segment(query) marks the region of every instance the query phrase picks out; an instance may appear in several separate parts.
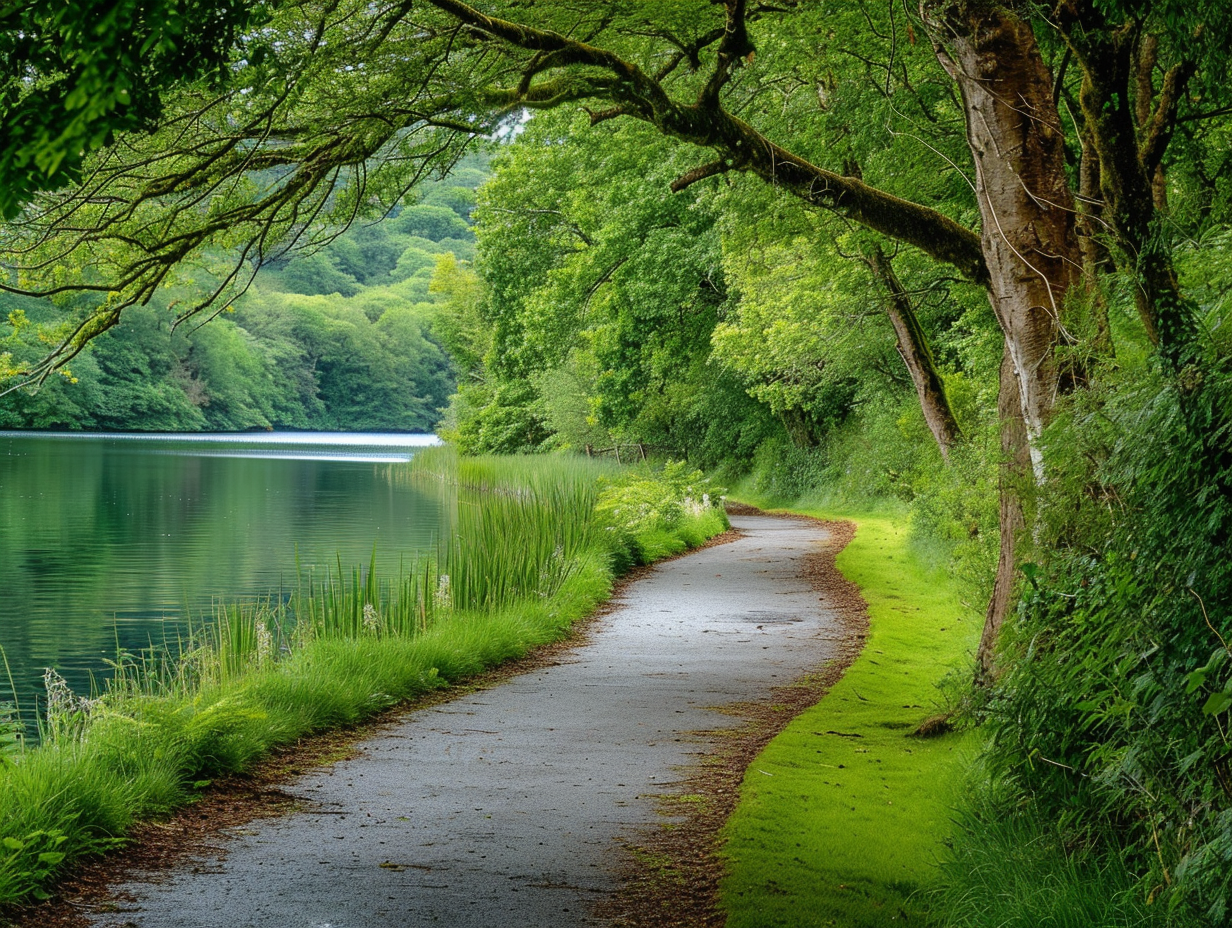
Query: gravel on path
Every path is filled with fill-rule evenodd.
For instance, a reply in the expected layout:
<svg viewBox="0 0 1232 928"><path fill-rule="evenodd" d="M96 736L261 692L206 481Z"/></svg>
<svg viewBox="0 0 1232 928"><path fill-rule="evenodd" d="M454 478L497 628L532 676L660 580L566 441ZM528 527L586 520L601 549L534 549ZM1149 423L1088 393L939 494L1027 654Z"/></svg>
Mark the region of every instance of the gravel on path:
<svg viewBox="0 0 1232 928"><path fill-rule="evenodd" d="M807 577L806 561L827 539L828 529L809 520L743 515L731 519L743 537L664 563L629 585L583 644L550 666L404 716L359 744L356 756L302 775L282 787L295 801L296 812L231 828L223 850L111 888L120 903L88 914L90 924L103 928L411 928L430 925L555 927L608 924L594 909L617 889L622 841L656 820L654 796L670 790L706 746L698 732L738 725L723 708L760 699L841 652L850 637L835 606L822 601Z"/></svg>

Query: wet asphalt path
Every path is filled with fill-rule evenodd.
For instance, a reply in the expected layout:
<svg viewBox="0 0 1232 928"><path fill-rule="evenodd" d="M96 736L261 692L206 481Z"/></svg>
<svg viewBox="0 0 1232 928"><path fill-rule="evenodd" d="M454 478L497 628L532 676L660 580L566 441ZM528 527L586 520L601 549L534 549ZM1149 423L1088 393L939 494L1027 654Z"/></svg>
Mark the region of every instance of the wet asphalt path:
<svg viewBox="0 0 1232 928"><path fill-rule="evenodd" d="M668 788L702 748L692 732L735 724L712 707L759 698L834 655L840 634L837 618L799 574L799 559L826 538L826 530L805 521L745 515L731 520L746 536L661 565L631 585L584 646L563 655L562 662L440 705L410 714L361 744L359 756L296 778L285 789L303 802L303 811L230 830L225 856L187 862L154 882L117 885L120 910L91 916L99 928L414 928L428 925L547 928L601 924L590 912L614 888L620 837L655 819L652 795Z"/></svg>

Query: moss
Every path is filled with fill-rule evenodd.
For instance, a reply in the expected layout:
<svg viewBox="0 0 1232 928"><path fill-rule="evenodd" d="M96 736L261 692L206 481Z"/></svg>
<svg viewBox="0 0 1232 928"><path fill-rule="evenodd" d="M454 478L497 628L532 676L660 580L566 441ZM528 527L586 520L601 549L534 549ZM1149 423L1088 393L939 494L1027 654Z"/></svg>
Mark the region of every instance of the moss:
<svg viewBox="0 0 1232 928"><path fill-rule="evenodd" d="M729 914L728 927L879 926L904 918L910 924L927 919L922 891L936 882L938 859L951 830L951 808L972 744L967 735L951 733L928 739L908 737L922 722L943 708L938 685L951 671L966 669L980 629L979 618L959 603L947 578L928 568L909 550L907 527L877 514L807 511L809 516L853 518L858 527L855 538L837 560L840 570L859 587L869 606L870 632L863 653L824 700L795 719L751 764L743 782L740 802L725 831L728 874L722 883L720 905Z"/></svg>

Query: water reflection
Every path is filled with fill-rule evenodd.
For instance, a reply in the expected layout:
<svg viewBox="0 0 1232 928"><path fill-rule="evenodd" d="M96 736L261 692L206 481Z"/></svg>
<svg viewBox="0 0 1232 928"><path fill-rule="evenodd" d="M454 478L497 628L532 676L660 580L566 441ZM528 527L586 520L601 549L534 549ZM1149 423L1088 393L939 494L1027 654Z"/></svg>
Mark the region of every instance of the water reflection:
<svg viewBox="0 0 1232 928"><path fill-rule="evenodd" d="M0 432L0 642L12 668L17 697L26 705L40 692L43 667L56 667L77 691L85 691L119 648L133 651L180 636L186 617L208 615L212 601L275 595L294 584L297 571L319 571L336 564L366 563L375 543L381 568L396 574L400 562L433 543L442 517L440 500L395 476L417 449L437 442L433 436L308 433L275 433L235 436L58 435ZM0 671L0 701L13 695Z"/></svg>

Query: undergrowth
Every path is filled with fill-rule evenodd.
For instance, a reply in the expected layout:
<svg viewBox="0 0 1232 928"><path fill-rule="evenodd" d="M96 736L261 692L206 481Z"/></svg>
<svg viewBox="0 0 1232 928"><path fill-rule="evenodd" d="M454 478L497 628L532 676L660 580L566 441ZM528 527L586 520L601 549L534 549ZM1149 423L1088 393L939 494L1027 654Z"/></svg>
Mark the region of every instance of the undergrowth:
<svg viewBox="0 0 1232 928"><path fill-rule="evenodd" d="M1000 657L1005 669L984 709L987 777L999 806L965 811L970 825L960 854L981 873L993 874L1006 828L1038 830L1055 866L1049 873L1060 889L1108 914L1081 923L1096 928L1125 925L1232 926L1232 572L1228 542L1232 529L1232 376L1226 363L1213 363L1180 386L1154 369L1105 370L1086 392L1064 402L1044 438L1051 478L1039 493L1033 550L1025 560L1019 611L1006 623ZM949 867L955 909L967 913L958 925L1007 925L995 915L1011 890L1024 912L1039 911L1039 898L1025 884L999 879L974 881Z"/></svg>

